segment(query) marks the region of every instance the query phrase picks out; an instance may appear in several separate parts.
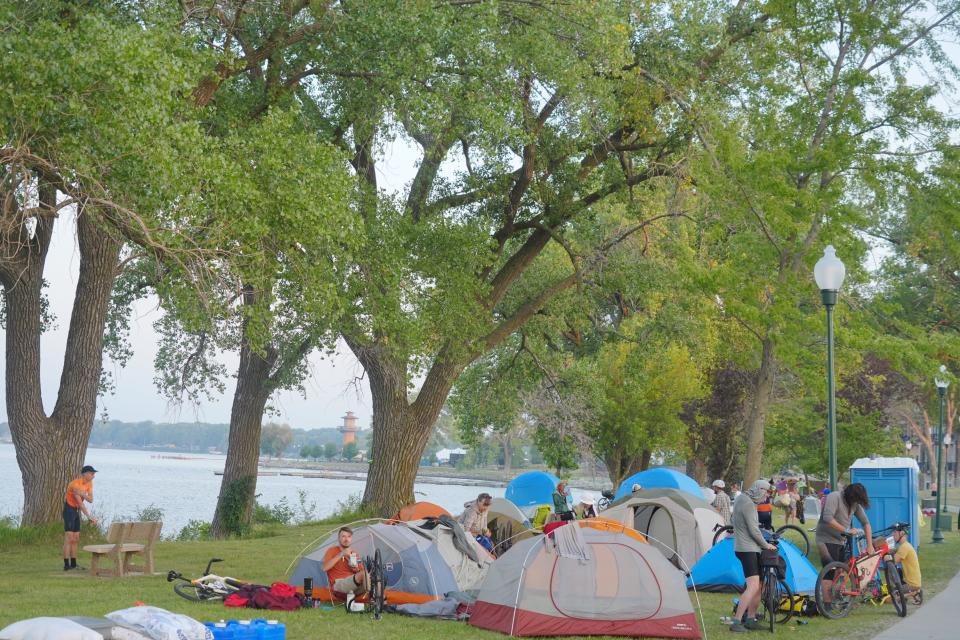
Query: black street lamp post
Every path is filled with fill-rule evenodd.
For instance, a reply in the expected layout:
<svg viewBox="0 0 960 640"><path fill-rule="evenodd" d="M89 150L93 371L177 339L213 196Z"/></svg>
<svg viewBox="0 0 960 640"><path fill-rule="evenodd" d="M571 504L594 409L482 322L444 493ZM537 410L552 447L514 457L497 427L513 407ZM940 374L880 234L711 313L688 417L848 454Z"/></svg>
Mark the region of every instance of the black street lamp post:
<svg viewBox="0 0 960 640"><path fill-rule="evenodd" d="M941 543L945 540L940 528L941 506L942 498L945 492L942 482L942 466L943 434L944 426L943 422L945 393L949 385L946 375L946 365L941 365L940 374L935 380L939 398L939 422L937 438L936 462L937 466L937 486L936 507L933 526L932 543Z"/></svg>

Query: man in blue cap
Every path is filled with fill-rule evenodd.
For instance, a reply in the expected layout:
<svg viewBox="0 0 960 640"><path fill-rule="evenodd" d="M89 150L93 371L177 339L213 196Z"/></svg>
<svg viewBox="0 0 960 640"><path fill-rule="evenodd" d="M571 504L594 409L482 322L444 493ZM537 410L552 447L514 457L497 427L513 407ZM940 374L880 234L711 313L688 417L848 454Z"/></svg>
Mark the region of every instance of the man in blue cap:
<svg viewBox="0 0 960 640"><path fill-rule="evenodd" d="M69 483L66 492L63 510L63 516L65 536L63 549L64 565L64 571L78 569L76 558L79 543L81 520L81 511L93 525L97 523L85 507L84 502L93 503L93 480L97 471L93 466L87 465L82 468L80 476Z"/></svg>

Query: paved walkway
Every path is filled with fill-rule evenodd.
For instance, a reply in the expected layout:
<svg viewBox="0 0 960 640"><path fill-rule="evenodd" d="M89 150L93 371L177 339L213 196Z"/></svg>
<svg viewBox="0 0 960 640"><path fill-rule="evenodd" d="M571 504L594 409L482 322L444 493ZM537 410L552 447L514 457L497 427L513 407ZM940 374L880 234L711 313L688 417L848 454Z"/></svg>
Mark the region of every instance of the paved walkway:
<svg viewBox="0 0 960 640"><path fill-rule="evenodd" d="M960 572L948 584L945 589L919 607L908 605L908 616L878 635L872 640L955 640L960 637Z"/></svg>

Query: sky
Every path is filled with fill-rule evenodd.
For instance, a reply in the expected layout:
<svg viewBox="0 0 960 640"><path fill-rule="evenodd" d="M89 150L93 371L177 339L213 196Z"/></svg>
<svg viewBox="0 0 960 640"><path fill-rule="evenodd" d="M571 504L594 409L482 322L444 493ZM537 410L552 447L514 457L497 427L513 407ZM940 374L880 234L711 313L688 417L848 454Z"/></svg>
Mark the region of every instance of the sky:
<svg viewBox="0 0 960 640"><path fill-rule="evenodd" d="M204 402L198 405L172 403L157 390L153 382L157 339L153 326L160 314L156 298L137 302L132 313L130 339L134 354L125 368L120 369L105 361L115 380L115 392L99 398L97 418L134 422L150 420L156 422L193 422L228 423L235 381L228 378L226 392L215 402ZM342 341L335 356L326 359L314 354L309 359L312 375L305 383L306 397L296 392L280 392L270 401L278 414L265 416L265 420L284 423L303 429L335 427L342 423L341 418L348 410L357 415L362 428L369 428L372 416L370 393L362 368ZM56 401L79 268L79 255L73 214L63 213L56 224L45 268L50 306L56 317L55 326L43 335L41 341L41 381L44 404L48 416ZM399 140L387 147L378 163L378 180L382 187L393 192L402 189L412 180L419 161L418 150L405 141ZM235 372L239 356L229 352L221 358L230 372ZM6 420L5 393L0 393L0 421ZM0 366L0 389L5 388L5 368ZM1 345L5 343L5 331L0 327Z"/></svg>

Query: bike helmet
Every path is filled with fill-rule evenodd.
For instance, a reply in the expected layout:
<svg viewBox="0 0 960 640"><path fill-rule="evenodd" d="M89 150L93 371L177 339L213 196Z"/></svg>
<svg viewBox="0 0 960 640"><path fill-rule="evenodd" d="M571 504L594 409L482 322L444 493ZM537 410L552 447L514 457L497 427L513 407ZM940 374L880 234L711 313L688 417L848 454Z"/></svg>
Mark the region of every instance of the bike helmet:
<svg viewBox="0 0 960 640"><path fill-rule="evenodd" d="M891 531L899 531L908 532L910 529L910 524L906 522L895 522L891 527Z"/></svg>

